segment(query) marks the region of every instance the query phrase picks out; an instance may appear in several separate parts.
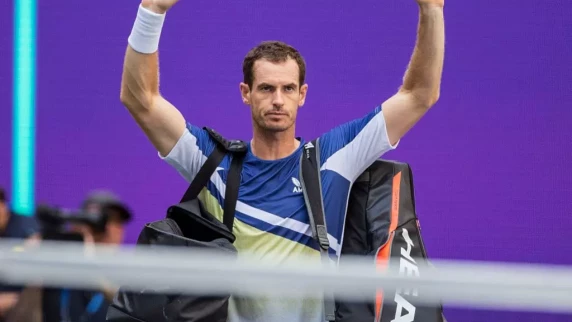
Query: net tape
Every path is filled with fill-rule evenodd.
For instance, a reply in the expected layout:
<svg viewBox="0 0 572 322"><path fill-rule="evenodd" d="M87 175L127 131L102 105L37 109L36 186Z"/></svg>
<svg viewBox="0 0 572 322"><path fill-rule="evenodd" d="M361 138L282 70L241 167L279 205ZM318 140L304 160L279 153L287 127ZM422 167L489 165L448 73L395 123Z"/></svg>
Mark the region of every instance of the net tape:
<svg viewBox="0 0 572 322"><path fill-rule="evenodd" d="M419 261L392 266L385 272L376 271L372 260L356 257L343 257L339 265L320 266L319 257L294 259L283 262L261 260L247 254L242 254L238 257L197 249L150 246L125 247L93 246L88 248L76 243L46 242L32 246L22 246L21 242L9 241L0 241L0 282L21 285L37 285L78 288L98 288L105 284L120 285L123 289L202 294L222 294L227 293L246 296L266 295L285 297L299 297L305 294L314 294L326 288L335 292L335 296L341 300L372 300L372 293L377 289L418 294L417 302L429 304L440 303L450 306L464 306L494 309L564 313L572 313L572 267L547 265L519 264L432 260L430 266ZM421 274L416 274L416 266Z"/></svg>

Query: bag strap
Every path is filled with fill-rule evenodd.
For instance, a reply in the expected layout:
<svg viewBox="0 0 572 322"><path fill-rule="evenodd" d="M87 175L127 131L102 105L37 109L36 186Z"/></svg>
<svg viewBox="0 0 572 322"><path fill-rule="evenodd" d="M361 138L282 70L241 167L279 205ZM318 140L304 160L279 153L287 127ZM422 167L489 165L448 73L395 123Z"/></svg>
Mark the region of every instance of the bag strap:
<svg viewBox="0 0 572 322"><path fill-rule="evenodd" d="M180 201L180 204L191 200L196 199L201 190L205 187L218 166L222 161L226 153L225 149L221 146L218 143L213 151L209 156L187 189Z"/></svg>
<svg viewBox="0 0 572 322"><path fill-rule="evenodd" d="M330 265L329 250L329 243L325 216L323 202L320 169L319 140L317 139L304 145L300 163L300 179L303 190L303 193L308 213L314 239L318 242L321 255L324 264ZM333 294L326 291L324 302L324 306L326 321L335 321L335 314Z"/></svg>
<svg viewBox="0 0 572 322"><path fill-rule="evenodd" d="M232 154L232 159L227 180L224 205L223 222L232 233L233 224L235 215L235 209L238 198L238 192L240 184L241 172L244 158L247 151L247 146L242 140L227 140L212 128L204 127L210 137L214 139L216 143L215 147L195 177L190 184L180 202L181 203L196 199L201 190L206 186L216 169L222 161L227 153Z"/></svg>
<svg viewBox="0 0 572 322"><path fill-rule="evenodd" d="M234 231L233 230L233 225L238 197L239 188L241 179L241 172L244 158L245 154L236 154L236 152L233 156L227 179L225 196L223 218L223 224L226 225L230 232Z"/></svg>

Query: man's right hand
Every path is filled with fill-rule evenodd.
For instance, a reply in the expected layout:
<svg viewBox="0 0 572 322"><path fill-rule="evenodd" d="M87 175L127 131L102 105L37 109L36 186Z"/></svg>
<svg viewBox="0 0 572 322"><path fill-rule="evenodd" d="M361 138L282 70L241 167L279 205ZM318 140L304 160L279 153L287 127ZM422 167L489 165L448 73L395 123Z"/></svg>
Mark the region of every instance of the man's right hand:
<svg viewBox="0 0 572 322"><path fill-rule="evenodd" d="M147 9L154 12L159 14L163 14L179 1L180 0L143 0L142 2L142 6Z"/></svg>

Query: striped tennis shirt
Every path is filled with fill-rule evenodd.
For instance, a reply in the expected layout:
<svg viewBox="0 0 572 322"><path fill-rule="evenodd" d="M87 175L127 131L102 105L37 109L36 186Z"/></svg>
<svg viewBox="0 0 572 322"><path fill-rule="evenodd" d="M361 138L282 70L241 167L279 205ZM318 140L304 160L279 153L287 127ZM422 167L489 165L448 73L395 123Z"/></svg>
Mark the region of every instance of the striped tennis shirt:
<svg viewBox="0 0 572 322"><path fill-rule="evenodd" d="M236 238L235 245L239 252L278 264L300 256L315 257L318 264L320 255L317 244L313 239L299 177L300 156L305 140L299 139L301 143L299 148L289 156L276 160L263 160L256 157L249 147L243 166L233 229ZM392 146L389 141L381 106L377 106L374 110L363 117L341 125L319 136L320 148L321 176L326 220L331 256L336 259L340 254L347 206L351 185L360 174L384 153L395 148L397 144ZM274 297L264 294L254 297L244 297L232 296L229 309L229 322L324 322L322 298L318 294L305 294L295 299ZM187 129L167 157L159 156L178 171L190 183L214 148L216 143L203 128L187 123ZM201 200L212 214L222 221L225 190L231 157L227 154L199 196Z"/></svg>

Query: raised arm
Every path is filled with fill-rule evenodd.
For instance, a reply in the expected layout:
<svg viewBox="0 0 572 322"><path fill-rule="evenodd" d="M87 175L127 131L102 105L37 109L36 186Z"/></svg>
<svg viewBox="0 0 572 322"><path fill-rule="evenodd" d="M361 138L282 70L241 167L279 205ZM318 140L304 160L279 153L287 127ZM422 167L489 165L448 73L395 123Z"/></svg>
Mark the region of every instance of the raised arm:
<svg viewBox="0 0 572 322"><path fill-rule="evenodd" d="M159 89L158 44L166 11L178 1L176 0L147 0L142 2L141 6L138 11L136 20L128 40L129 44L125 56L121 87L120 99L154 146L162 156L166 156L173 148L186 129L185 118L174 106L161 96Z"/></svg>
<svg viewBox="0 0 572 322"><path fill-rule="evenodd" d="M441 78L443 68L445 39L443 6L444 8L444 0L417 0L420 11L417 39L413 54L402 85L397 93L382 104L382 109L386 124L388 137L391 144L396 144L439 99Z"/></svg>

